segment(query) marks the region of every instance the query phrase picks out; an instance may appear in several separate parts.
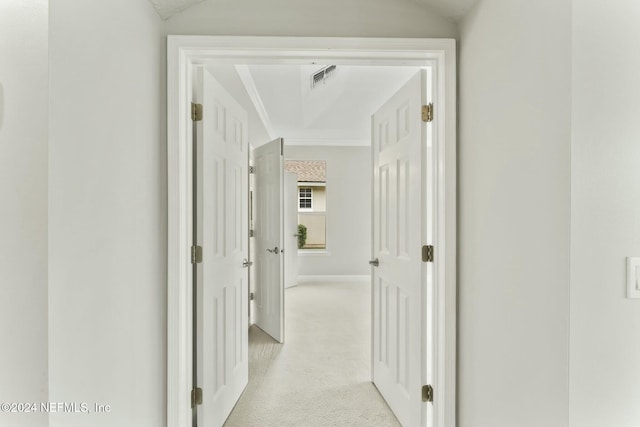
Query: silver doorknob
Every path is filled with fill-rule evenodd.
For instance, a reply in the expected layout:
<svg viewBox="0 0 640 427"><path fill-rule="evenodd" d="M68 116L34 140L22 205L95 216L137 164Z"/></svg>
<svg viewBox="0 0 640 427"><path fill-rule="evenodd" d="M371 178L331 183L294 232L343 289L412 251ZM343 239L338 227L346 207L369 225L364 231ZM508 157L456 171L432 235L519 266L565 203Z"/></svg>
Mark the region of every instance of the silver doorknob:
<svg viewBox="0 0 640 427"><path fill-rule="evenodd" d="M370 259L369 264L375 267L378 267L379 265L379 259L377 258L373 260L371 260Z"/></svg>
<svg viewBox="0 0 640 427"><path fill-rule="evenodd" d="M277 246L275 247L273 248L275 249L266 249L268 252L272 253L279 254L280 252L279 248Z"/></svg>
<svg viewBox="0 0 640 427"><path fill-rule="evenodd" d="M244 258L242 266L245 268L251 267L250 266L254 263L251 261L247 261L249 260L245 259Z"/></svg>

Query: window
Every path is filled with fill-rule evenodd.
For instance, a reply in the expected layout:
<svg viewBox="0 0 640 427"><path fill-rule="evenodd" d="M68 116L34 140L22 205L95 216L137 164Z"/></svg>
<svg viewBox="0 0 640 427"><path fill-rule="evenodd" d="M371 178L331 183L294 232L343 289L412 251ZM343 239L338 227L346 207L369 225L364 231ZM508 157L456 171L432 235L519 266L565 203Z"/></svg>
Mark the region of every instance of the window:
<svg viewBox="0 0 640 427"><path fill-rule="evenodd" d="M308 187L299 187L299 210L312 210L312 203L313 193L312 188Z"/></svg>

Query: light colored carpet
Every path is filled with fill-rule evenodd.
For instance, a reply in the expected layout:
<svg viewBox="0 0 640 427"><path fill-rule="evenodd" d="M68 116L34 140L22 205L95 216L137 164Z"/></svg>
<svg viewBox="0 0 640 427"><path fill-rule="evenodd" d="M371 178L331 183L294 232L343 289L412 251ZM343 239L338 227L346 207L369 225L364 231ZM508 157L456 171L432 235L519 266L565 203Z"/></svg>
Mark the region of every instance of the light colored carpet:
<svg viewBox="0 0 640 427"><path fill-rule="evenodd" d="M254 325L249 332L249 384L227 421L225 427L257 427L376 426L396 426L400 425L371 381L370 354L370 286L365 283L324 283L301 285L287 290L285 300L285 344L279 344Z"/></svg>

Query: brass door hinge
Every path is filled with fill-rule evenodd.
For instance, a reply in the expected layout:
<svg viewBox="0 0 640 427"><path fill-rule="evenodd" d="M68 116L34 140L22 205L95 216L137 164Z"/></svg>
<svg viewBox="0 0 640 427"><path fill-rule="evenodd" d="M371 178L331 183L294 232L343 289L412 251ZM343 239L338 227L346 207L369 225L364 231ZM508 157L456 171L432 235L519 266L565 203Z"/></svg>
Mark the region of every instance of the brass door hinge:
<svg viewBox="0 0 640 427"><path fill-rule="evenodd" d="M422 121L425 122L432 122L433 120L434 109L433 108L433 103L428 103L430 104L424 105L422 107Z"/></svg>
<svg viewBox="0 0 640 427"><path fill-rule="evenodd" d="M194 264L202 263L203 259L203 250L201 246L199 246L195 245L191 247L191 263Z"/></svg>
<svg viewBox="0 0 640 427"><path fill-rule="evenodd" d="M191 390L191 408L195 408L196 405L202 405L203 401L203 392L201 388L197 387L196 387Z"/></svg>
<svg viewBox="0 0 640 427"><path fill-rule="evenodd" d="M191 103L191 117L193 121L201 121L203 117L203 105L201 104L195 103Z"/></svg>
<svg viewBox="0 0 640 427"><path fill-rule="evenodd" d="M431 385L423 385L422 388L422 401L425 402L433 402L433 389Z"/></svg>
<svg viewBox="0 0 640 427"><path fill-rule="evenodd" d="M422 261L425 262L433 262L434 260L434 247L431 245L423 245L422 248Z"/></svg>

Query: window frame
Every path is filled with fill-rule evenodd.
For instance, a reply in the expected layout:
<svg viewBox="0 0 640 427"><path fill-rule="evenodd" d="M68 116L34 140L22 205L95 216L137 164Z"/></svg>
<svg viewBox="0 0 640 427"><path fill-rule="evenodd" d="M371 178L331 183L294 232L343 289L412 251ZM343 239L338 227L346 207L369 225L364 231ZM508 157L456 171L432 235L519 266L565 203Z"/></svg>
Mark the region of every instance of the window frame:
<svg viewBox="0 0 640 427"><path fill-rule="evenodd" d="M309 186L299 186L298 189L298 212L313 212L313 195L314 197L313 187ZM304 201L309 200L310 204L310 207L306 208L307 207L301 207L301 203L304 199ZM308 190L310 194L309 197L305 197L303 198L301 193L303 189Z"/></svg>

